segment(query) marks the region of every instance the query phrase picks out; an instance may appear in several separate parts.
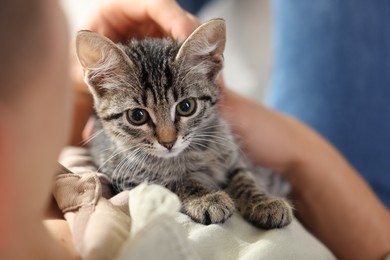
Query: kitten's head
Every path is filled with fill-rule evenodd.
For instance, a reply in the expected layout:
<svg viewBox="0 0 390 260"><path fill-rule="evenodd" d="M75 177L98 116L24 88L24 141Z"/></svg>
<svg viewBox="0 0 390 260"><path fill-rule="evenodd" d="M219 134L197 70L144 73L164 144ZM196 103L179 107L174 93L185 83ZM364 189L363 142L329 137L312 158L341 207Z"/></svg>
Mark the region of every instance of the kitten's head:
<svg viewBox="0 0 390 260"><path fill-rule="evenodd" d="M140 41L132 41L127 45L115 44L104 36L88 31L82 31L78 33L76 43L78 59L84 69L85 79L94 98L94 104L96 112L101 121L106 132L117 145L125 149L129 148L161 157L174 157L192 145L201 145L199 136L208 131L217 123L218 117L216 104L220 94L215 80L223 65L223 52L225 44L225 22L221 20L211 20L198 28L181 44L169 39L148 39ZM203 134L203 141L207 136Z"/></svg>

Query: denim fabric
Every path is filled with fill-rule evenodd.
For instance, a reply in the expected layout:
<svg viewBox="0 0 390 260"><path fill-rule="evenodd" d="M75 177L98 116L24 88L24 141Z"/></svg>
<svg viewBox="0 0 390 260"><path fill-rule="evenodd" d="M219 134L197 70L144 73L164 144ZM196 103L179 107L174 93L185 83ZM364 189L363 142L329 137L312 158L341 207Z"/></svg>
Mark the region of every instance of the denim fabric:
<svg viewBox="0 0 390 260"><path fill-rule="evenodd" d="M276 58L267 103L278 110L300 119L317 130L339 149L368 182L386 205L390 208L390 0L274 0Z"/></svg>
<svg viewBox="0 0 390 260"><path fill-rule="evenodd" d="M207 3L212 1L210 0L177 0L180 6L189 12L193 14L197 14L200 9Z"/></svg>

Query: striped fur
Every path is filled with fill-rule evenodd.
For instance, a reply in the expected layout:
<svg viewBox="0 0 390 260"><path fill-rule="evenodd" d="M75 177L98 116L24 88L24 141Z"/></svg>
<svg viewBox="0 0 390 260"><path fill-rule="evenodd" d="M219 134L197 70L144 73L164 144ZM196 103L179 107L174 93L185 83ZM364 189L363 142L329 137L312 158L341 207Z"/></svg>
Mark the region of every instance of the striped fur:
<svg viewBox="0 0 390 260"><path fill-rule="evenodd" d="M225 26L223 20L213 20L200 27L182 44L169 39L149 39L116 45L102 36L89 32L82 32L78 37L78 53L80 61L85 70L85 79L94 97L97 118L93 137L90 143L90 151L99 170L111 178L113 186L119 191L129 189L145 181L162 185L176 193L183 202L183 211L196 221L207 224L224 222L237 208L248 221L261 228L280 228L290 223L292 216L292 209L285 200L272 197L256 183L250 173L246 170L249 166L242 157L226 123L219 115L217 106L220 92L215 80L222 67L223 59L222 54L225 42ZM182 116L177 111L179 102L189 99L195 100L196 110L191 116ZM143 125L134 125L129 118L136 109L143 109L150 117ZM169 148L163 139L171 142Z"/></svg>

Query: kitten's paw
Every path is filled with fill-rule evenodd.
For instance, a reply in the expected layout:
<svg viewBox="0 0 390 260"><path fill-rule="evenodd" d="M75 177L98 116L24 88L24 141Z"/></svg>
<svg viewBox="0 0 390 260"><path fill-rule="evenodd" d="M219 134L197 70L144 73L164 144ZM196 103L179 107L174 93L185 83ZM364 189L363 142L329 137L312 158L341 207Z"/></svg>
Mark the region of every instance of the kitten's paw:
<svg viewBox="0 0 390 260"><path fill-rule="evenodd" d="M191 217L194 221L200 223L208 225L209 224L223 223L232 215L235 209L234 203L227 193L222 191L218 191L218 192L207 194L200 197L195 197L187 199L183 204L183 209L184 213Z"/></svg>
<svg viewBox="0 0 390 260"><path fill-rule="evenodd" d="M268 229L281 228L286 226L290 224L292 220L293 216L293 211L291 206L286 200L282 199L269 199L261 201L255 202L248 205L248 209L244 215L244 217L254 225L260 228L264 229Z"/></svg>

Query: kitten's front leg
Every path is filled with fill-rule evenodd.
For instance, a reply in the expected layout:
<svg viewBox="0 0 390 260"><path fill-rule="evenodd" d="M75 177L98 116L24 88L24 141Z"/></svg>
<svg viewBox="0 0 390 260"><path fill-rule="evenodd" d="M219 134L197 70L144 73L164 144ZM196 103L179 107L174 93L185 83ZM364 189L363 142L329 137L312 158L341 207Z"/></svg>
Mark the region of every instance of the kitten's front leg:
<svg viewBox="0 0 390 260"><path fill-rule="evenodd" d="M260 228L266 229L281 228L291 223L293 215L292 208L286 200L281 198L274 198L265 193L259 185L256 182L252 174L246 170L238 170L231 175L230 181L226 190L234 200L237 208L245 219L252 223L254 225Z"/></svg>
<svg viewBox="0 0 390 260"><path fill-rule="evenodd" d="M225 222L233 213L235 209L234 203L228 194L211 185L206 185L203 183L196 180L187 179L187 180L175 184L173 191L178 195L182 202L182 212L189 216L196 222L207 225L221 223Z"/></svg>

